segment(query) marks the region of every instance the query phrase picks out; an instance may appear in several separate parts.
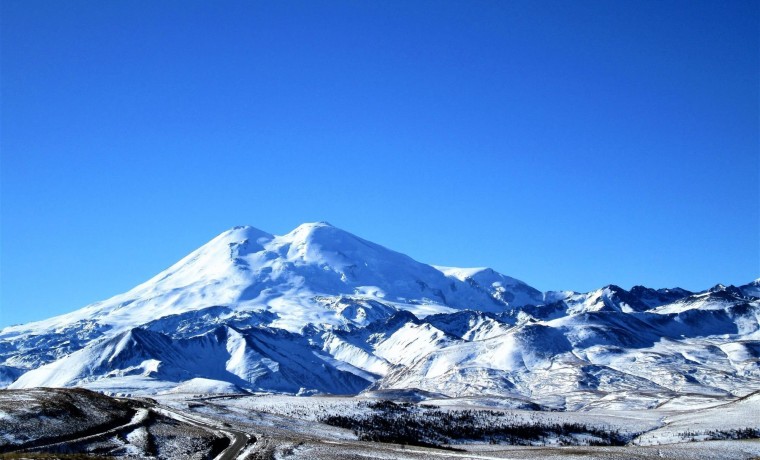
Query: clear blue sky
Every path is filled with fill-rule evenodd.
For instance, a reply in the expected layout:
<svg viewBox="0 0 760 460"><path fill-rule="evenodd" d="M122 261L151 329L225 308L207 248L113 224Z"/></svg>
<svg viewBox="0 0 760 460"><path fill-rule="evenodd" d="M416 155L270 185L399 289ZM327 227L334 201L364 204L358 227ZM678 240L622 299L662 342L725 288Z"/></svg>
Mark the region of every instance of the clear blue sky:
<svg viewBox="0 0 760 460"><path fill-rule="evenodd" d="M738 284L760 277L759 77L760 5L757 1L602 1L320 2L68 1L2 0L1 326L49 317L119 293L142 282L229 227L246 223L279 235L306 221L323 220L425 262L464 266L489 266L543 289L589 290L608 284L704 289L718 282Z"/></svg>

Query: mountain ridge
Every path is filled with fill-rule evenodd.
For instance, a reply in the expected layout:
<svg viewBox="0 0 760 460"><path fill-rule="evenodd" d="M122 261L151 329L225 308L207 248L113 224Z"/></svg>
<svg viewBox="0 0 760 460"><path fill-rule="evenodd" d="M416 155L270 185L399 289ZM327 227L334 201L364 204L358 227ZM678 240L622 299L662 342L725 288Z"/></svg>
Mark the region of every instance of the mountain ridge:
<svg viewBox="0 0 760 460"><path fill-rule="evenodd" d="M227 382L210 386L260 392L356 394L362 391L393 391L411 388L452 397L485 394L528 401L544 407L567 408L598 407L600 395L629 398L631 405L654 406L687 391L718 397L737 397L760 387L760 279L738 287L721 285L696 293L677 288L657 289L636 285L629 291L613 284L585 293L569 291L539 291L525 283L489 268L462 268L428 265L323 222L303 224L285 235L274 235L250 226L232 227L132 290L55 318L0 330L0 387L83 386L113 393L150 393L174 391L193 379Z"/></svg>

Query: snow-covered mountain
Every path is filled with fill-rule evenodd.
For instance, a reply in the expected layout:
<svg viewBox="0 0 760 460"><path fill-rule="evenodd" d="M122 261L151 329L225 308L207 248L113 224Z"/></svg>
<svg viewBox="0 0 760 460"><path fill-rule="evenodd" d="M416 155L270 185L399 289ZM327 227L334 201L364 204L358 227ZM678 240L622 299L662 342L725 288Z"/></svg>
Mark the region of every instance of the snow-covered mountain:
<svg viewBox="0 0 760 460"><path fill-rule="evenodd" d="M415 389L451 396L492 395L554 407L653 406L688 392L717 397L741 396L760 388L760 279L741 287L719 285L702 293L637 286L628 291L612 285L587 293L563 291L541 292L515 279L486 268L470 269L427 265L324 223L303 224L286 235L276 236L251 227L236 227L225 232L158 275L127 292L59 317L0 330L0 385L15 388L42 386L82 386L115 393L151 393L180 390L189 383L206 382L208 387L303 394L324 393L340 394Z"/></svg>

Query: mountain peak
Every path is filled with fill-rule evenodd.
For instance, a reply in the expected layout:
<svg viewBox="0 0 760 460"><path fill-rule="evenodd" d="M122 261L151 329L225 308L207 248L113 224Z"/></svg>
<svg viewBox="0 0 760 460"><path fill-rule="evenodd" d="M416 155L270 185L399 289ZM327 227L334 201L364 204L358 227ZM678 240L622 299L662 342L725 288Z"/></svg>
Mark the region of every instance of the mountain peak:
<svg viewBox="0 0 760 460"><path fill-rule="evenodd" d="M289 233L304 232L310 232L322 228L330 228L334 229L339 230L339 229L328 222L324 221L319 221L315 222L306 222L299 225Z"/></svg>
<svg viewBox="0 0 760 460"><path fill-rule="evenodd" d="M250 225L242 225L233 227L221 233L209 243L219 240L224 240L227 242L238 242L246 240L251 240L256 241L261 238L264 238L269 240L273 239L273 235Z"/></svg>
<svg viewBox="0 0 760 460"><path fill-rule="evenodd" d="M303 223L282 237L291 237L297 239L307 239L317 234L323 234L327 235L334 234L345 234L350 235L350 233L336 227L324 221L318 221L320 222Z"/></svg>
<svg viewBox="0 0 760 460"><path fill-rule="evenodd" d="M288 246L288 258L294 257L306 262L312 263L327 264L334 267L338 267L346 264L350 265L368 262L367 258L374 258L378 257L382 259L388 257L393 251L365 240L349 232L333 226L326 222L303 223L289 233L275 238L279 245Z"/></svg>
<svg viewBox="0 0 760 460"><path fill-rule="evenodd" d="M317 221L315 222L309 222L301 224L300 226L311 227L332 227L336 228L333 225L326 221Z"/></svg>

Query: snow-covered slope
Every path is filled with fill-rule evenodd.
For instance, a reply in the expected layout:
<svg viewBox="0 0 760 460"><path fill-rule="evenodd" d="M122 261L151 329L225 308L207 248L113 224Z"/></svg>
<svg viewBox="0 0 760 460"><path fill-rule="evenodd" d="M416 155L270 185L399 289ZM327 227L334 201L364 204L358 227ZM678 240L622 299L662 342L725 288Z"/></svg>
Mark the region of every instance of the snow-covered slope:
<svg viewBox="0 0 760 460"><path fill-rule="evenodd" d="M753 297L760 298L760 279L757 279L747 284L740 287L741 292L748 297Z"/></svg>
<svg viewBox="0 0 760 460"><path fill-rule="evenodd" d="M136 328L103 340L96 341L82 349L54 362L30 371L19 378L10 388L79 386L96 380L112 379L115 384L131 387L135 378L142 381L148 378L172 386L191 379L204 378L228 382L243 388L294 393L306 390L340 394L360 392L373 380L372 376L344 362L335 360L325 354L316 353L303 337L280 330L254 329L243 334L234 329L223 326L208 333L187 339L174 339L161 333Z"/></svg>
<svg viewBox="0 0 760 460"><path fill-rule="evenodd" d="M225 232L158 275L125 293L49 320L0 330L0 385L21 388L40 386L82 386L115 393L254 391L260 392L356 394L364 390L388 394L411 389L449 396L496 396L561 408L654 407L685 394L703 398L737 398L760 388L760 279L740 287L718 285L702 293L637 286L628 291L613 284L588 293L553 291L542 293L520 281L486 268L468 269L428 265L324 223L303 224L286 235L276 236L251 227L236 227Z"/></svg>

